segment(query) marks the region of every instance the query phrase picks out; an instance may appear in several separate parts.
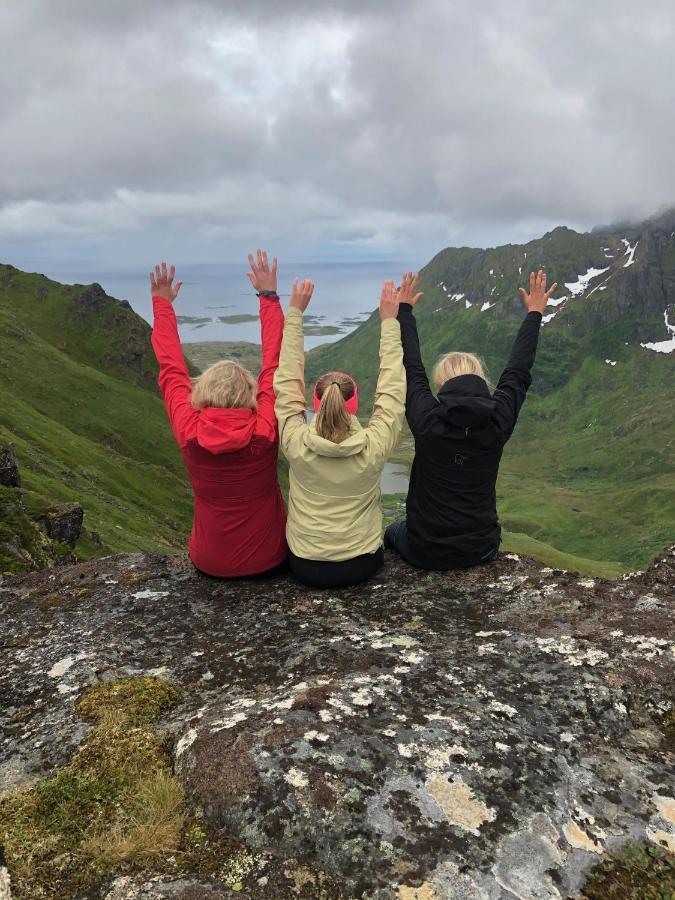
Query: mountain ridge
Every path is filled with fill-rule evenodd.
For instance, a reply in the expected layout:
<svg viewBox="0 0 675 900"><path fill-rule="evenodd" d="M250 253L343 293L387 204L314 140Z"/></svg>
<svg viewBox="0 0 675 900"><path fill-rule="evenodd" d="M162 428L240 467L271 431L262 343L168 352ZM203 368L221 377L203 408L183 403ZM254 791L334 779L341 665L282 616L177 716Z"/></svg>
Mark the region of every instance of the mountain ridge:
<svg viewBox="0 0 675 900"><path fill-rule="evenodd" d="M514 434L505 451L498 488L500 517L511 535L524 534L577 556L613 560L626 567L644 564L675 532L673 453L675 430L667 414L675 388L675 354L655 350L674 341L670 323L675 324L675 209L617 235L579 233L562 226L529 243L488 249L449 248L439 251L420 271L420 287L425 293L415 310L423 357L429 371L435 359L450 350L469 350L481 356L494 380L506 363L512 342L525 311L517 289L531 269L545 268L551 282L560 282L544 317L530 392ZM368 320L340 341L314 349L307 354L307 382L310 386L321 373L335 369L349 372L358 380L365 415L372 400L376 383L379 318L375 311ZM510 548L528 552L518 538Z"/></svg>

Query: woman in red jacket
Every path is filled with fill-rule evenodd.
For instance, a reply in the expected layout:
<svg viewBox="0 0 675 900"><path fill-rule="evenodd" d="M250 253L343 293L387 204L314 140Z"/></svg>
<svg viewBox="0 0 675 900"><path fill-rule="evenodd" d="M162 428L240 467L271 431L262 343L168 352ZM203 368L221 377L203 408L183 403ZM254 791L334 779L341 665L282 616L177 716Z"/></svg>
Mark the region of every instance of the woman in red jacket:
<svg viewBox="0 0 675 900"><path fill-rule="evenodd" d="M181 450L194 492L194 520L188 546L193 564L206 575L225 578L275 574L285 569L288 552L285 536L286 513L277 478L278 431L274 408L273 376L278 365L284 320L276 289L277 259L269 267L266 253L257 250L257 260L249 256L252 272L248 275L259 297L262 340L262 369L257 383L248 371L232 361L218 361L193 381L190 377L182 353L173 305L183 282L173 283L175 269L163 263L150 273L154 320L151 342L160 367L159 384L176 440Z"/></svg>

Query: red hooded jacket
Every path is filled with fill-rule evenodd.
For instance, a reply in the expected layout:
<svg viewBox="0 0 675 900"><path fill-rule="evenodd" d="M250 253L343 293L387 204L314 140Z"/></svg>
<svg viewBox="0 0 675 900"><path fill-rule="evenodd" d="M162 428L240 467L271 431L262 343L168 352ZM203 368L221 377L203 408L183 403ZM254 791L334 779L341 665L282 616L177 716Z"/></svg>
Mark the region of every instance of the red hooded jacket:
<svg viewBox="0 0 675 900"><path fill-rule="evenodd" d="M262 370L258 381L257 410L209 407L198 411L191 404L192 383L183 357L174 310L170 301L156 295L153 299L154 322L151 343L160 366L159 383L174 434L181 450L194 492L194 522L188 546L191 559L197 568L210 575L221 577L237 577L261 573L282 563L288 554L285 536L286 513L277 478L278 431L274 408L273 376L278 365L284 319L278 298L260 298L262 345Z"/></svg>

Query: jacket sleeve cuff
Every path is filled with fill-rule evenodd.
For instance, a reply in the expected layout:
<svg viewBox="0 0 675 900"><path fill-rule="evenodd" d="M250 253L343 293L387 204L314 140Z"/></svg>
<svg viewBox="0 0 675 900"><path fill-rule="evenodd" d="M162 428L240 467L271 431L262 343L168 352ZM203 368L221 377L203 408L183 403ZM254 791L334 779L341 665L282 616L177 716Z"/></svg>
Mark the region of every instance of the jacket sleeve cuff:
<svg viewBox="0 0 675 900"><path fill-rule="evenodd" d="M286 314L286 318L289 319L298 318L303 319L303 311L296 307L292 306L287 309Z"/></svg>
<svg viewBox="0 0 675 900"><path fill-rule="evenodd" d="M173 311L173 306L171 302L166 298L160 296L152 295L153 310L158 309L169 309Z"/></svg>
<svg viewBox="0 0 675 900"><path fill-rule="evenodd" d="M538 321L540 322L543 316L541 312L534 310L528 312L526 316L526 320L534 321Z"/></svg>
<svg viewBox="0 0 675 900"><path fill-rule="evenodd" d="M277 293L273 295L267 295L259 296L259 300L261 304L266 302L275 303L279 303L280 299Z"/></svg>
<svg viewBox="0 0 675 900"><path fill-rule="evenodd" d="M399 321L405 318L410 318L413 313L413 308L412 304L401 302L399 306L397 317Z"/></svg>

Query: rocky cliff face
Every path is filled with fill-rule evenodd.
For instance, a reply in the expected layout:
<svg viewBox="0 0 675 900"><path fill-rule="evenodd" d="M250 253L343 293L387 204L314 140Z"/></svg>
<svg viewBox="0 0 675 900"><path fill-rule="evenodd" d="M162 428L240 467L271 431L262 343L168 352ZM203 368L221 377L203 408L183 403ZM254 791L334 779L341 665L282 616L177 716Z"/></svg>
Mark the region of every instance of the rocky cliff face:
<svg viewBox="0 0 675 900"><path fill-rule="evenodd" d="M181 787L185 819L172 850L91 868L78 837L63 848L54 837L37 875L27 867L16 825L5 829L5 853L15 897L151 898L292 897L499 900L581 897L591 870L630 840L675 851L675 802L672 779L673 592L675 553L670 550L645 571L613 582L587 579L509 555L476 570L444 574L416 572L390 557L383 575L357 588L329 592L309 591L286 578L223 583L196 575L186 558L128 554L6 580L0 586L3 659L0 694L5 739L0 745L0 814L26 831L27 809L40 809L54 784L81 784L99 726L91 724L89 695L105 688L109 713L137 680L178 686L182 694L169 711L162 704L155 730L168 741L169 764ZM91 798L101 807L94 816L114 830L118 812ZM196 827L207 843L196 857L193 844ZM47 816L40 828L56 828Z"/></svg>
<svg viewBox="0 0 675 900"><path fill-rule="evenodd" d="M74 562L73 549L82 532L84 512L79 503L58 503L31 508L26 499L26 493L21 487L21 477L13 445L0 440L0 571L9 574Z"/></svg>

